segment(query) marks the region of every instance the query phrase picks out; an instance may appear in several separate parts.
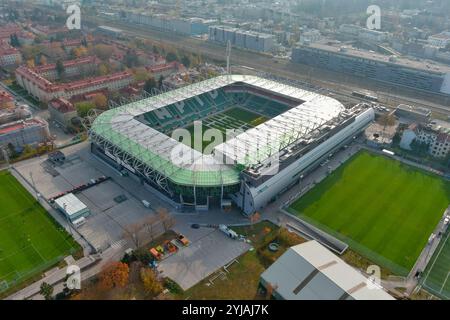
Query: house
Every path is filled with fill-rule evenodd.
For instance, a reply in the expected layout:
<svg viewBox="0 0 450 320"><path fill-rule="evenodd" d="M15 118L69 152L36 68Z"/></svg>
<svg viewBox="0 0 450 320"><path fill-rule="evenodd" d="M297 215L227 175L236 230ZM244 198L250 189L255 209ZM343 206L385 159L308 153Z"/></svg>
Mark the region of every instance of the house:
<svg viewBox="0 0 450 320"><path fill-rule="evenodd" d="M50 115L50 119L60 124L63 128L67 128L71 123L72 119L77 116L77 111L73 104L67 100L63 98L58 98L51 100L48 104L48 110Z"/></svg>

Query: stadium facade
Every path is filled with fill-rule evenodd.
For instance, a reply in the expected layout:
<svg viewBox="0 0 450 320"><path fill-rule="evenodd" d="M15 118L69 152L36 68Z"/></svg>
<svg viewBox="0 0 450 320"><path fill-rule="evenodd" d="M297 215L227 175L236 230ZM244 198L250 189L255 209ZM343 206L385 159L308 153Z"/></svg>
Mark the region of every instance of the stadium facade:
<svg viewBox="0 0 450 320"><path fill-rule="evenodd" d="M374 109L361 104L347 110L340 102L332 98L273 81L253 76L237 75L224 75L112 109L99 115L91 127L90 134L93 152L121 170L128 170L142 182L161 192L182 207L207 208L217 204L233 202L247 214L251 214L261 209L287 189L296 184L310 171L314 169L332 153L348 143L374 119ZM265 119L259 123L249 122L241 133L236 133L223 142L211 146L211 153L191 146L173 135L181 128L190 128L195 121L215 117L214 125L223 131L222 120L216 116L236 107L253 112Z"/></svg>

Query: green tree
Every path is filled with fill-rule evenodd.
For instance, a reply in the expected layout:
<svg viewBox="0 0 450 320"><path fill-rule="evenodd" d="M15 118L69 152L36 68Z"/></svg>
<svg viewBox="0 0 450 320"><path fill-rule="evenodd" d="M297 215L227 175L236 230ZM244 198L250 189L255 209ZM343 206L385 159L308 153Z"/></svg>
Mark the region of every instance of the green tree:
<svg viewBox="0 0 450 320"><path fill-rule="evenodd" d="M87 101L83 101L85 102L80 102L75 104L75 106L77 110L78 115L83 118L86 117L89 111L90 110L95 108L95 104L93 102Z"/></svg>
<svg viewBox="0 0 450 320"><path fill-rule="evenodd" d="M64 75L65 69L64 65L62 61L58 59L56 62L56 70L59 76L59 77L63 77Z"/></svg>
<svg viewBox="0 0 450 320"><path fill-rule="evenodd" d="M154 78L152 77L150 77L145 83L143 88L146 92L151 93L153 89L157 87L157 84Z"/></svg>
<svg viewBox="0 0 450 320"><path fill-rule="evenodd" d="M177 61L178 59L178 58L177 54L173 52L169 52L168 54L167 52L166 59L169 62Z"/></svg>
<svg viewBox="0 0 450 320"><path fill-rule="evenodd" d="M164 79L163 75L160 75L159 79L158 80L158 89L161 89L163 85L163 81Z"/></svg>
<svg viewBox="0 0 450 320"><path fill-rule="evenodd" d="M45 282L43 282L40 287L40 294L43 295L46 300L52 300L53 298L53 291L54 291L53 287L49 284Z"/></svg>
<svg viewBox="0 0 450 320"><path fill-rule="evenodd" d="M181 59L181 63L187 68L189 68L191 64L191 60L188 56L184 55Z"/></svg>

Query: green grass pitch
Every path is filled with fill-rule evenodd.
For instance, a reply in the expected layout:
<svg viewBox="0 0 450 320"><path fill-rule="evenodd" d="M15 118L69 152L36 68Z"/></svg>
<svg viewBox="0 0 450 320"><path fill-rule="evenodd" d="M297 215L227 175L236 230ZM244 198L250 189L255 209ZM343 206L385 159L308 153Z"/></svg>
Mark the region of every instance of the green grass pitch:
<svg viewBox="0 0 450 320"><path fill-rule="evenodd" d="M450 183L440 178L380 155L375 155L366 151L361 151L306 194L291 205L289 211L349 244L351 248L380 265L399 275L406 275L411 270L449 203L450 197Z"/></svg>
<svg viewBox="0 0 450 320"><path fill-rule="evenodd" d="M67 232L54 222L47 212L8 171L0 171L0 197L1 201L0 220L0 281L21 281L30 276L43 271L42 269L58 262L56 259L80 248Z"/></svg>
<svg viewBox="0 0 450 320"><path fill-rule="evenodd" d="M204 134L207 129L216 129L223 133L223 142L226 139L225 134L227 129L236 129L245 131L261 124L268 120L268 118L240 107L233 107L223 112L215 114L201 120L202 124L202 133ZM194 123L185 128L191 133L191 145L195 150L200 149L194 145ZM202 151L212 142L207 140L202 140Z"/></svg>
<svg viewBox="0 0 450 320"><path fill-rule="evenodd" d="M424 274L423 282L424 288L433 294L440 297L444 299L450 299L450 227L443 236L441 241L433 256L430 261Z"/></svg>

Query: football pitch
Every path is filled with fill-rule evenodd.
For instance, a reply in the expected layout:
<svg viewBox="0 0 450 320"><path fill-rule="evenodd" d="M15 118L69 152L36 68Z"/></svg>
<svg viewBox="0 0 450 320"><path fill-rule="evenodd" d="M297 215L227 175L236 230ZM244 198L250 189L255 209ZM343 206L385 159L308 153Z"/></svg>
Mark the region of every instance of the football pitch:
<svg viewBox="0 0 450 320"><path fill-rule="evenodd" d="M423 283L424 288L433 294L441 298L446 299L450 299L450 228L448 228L446 233L444 234L440 243L429 263L426 270L424 274Z"/></svg>
<svg viewBox="0 0 450 320"><path fill-rule="evenodd" d="M202 150L199 150L199 146L194 145L195 134L194 136L194 123L185 128L191 133L191 146L195 149L203 152L206 146L212 143L212 141L205 139L204 136L205 132L209 129L217 129L223 134L223 141L227 140L225 136L227 129L233 129L245 131L261 124L268 120L268 118L240 107L233 107L223 112L218 113L201 120L202 130Z"/></svg>
<svg viewBox="0 0 450 320"><path fill-rule="evenodd" d="M442 216L450 201L450 183L436 176L403 164L397 161L365 151L361 151L303 196L292 204L288 210L294 214L349 244L351 248L383 267L399 275L406 276L412 268Z"/></svg>
<svg viewBox="0 0 450 320"><path fill-rule="evenodd" d="M0 216L0 292L7 288L6 284L17 284L25 279L41 272L55 264L61 259L79 249L79 246L65 230L54 222L46 211L8 171L0 171L0 200L1 205Z"/></svg>

